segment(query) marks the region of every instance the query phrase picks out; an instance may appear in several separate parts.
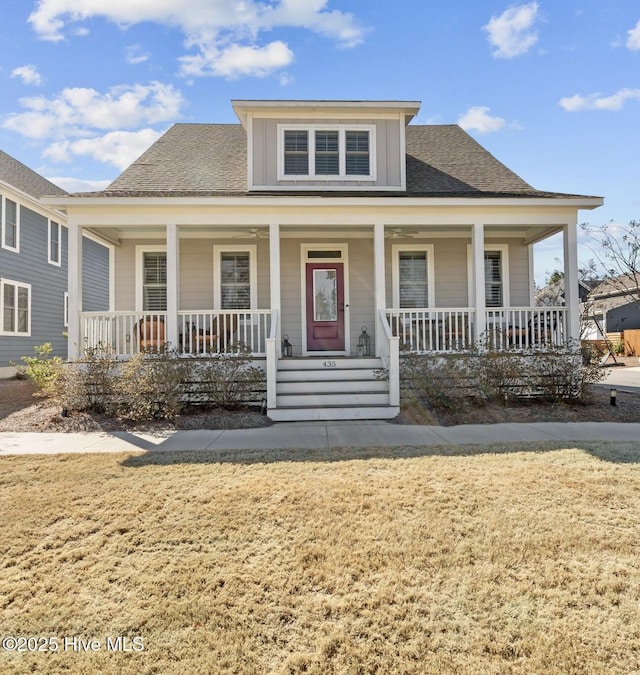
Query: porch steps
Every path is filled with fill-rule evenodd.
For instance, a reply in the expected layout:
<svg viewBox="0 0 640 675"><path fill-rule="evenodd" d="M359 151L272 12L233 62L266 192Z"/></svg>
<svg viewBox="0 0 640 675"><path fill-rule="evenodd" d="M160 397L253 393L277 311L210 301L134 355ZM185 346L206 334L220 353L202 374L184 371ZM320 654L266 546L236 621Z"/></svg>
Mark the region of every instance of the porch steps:
<svg viewBox="0 0 640 675"><path fill-rule="evenodd" d="M330 357L324 358L284 359L279 361L276 382L276 407L268 410L269 417L274 421L362 420L370 419L391 419L399 413L398 406L390 406L388 382L377 376L382 367L382 360L373 358L357 358Z"/></svg>

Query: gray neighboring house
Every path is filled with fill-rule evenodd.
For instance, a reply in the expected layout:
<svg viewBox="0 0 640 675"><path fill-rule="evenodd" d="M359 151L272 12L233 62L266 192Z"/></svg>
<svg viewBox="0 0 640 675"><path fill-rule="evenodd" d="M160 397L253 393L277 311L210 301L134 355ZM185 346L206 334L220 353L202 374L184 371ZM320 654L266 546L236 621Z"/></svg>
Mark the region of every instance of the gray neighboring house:
<svg viewBox="0 0 640 675"><path fill-rule="evenodd" d="M66 359L68 350L66 335L68 320L68 236L65 212L41 203L42 196L64 196L66 192L17 160L0 150L0 376L10 375L13 371L10 367L11 361L19 363L23 355L34 355L33 347L48 342L52 343L55 354ZM83 305L87 310L104 311L110 308L110 283L111 245L86 232L84 238L83 281Z"/></svg>
<svg viewBox="0 0 640 675"><path fill-rule="evenodd" d="M633 300L640 295L640 278L635 279L630 275L623 275L613 279L609 279L602 282L593 289L589 295L584 311L587 316L586 339L602 339L604 334L621 332L627 330L640 329L640 301Z"/></svg>

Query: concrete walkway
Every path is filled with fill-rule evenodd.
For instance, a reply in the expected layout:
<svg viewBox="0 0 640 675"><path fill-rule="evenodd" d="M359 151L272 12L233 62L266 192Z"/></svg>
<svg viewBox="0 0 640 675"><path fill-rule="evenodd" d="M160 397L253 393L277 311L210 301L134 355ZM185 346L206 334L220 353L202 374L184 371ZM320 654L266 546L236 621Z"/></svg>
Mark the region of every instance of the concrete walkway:
<svg viewBox="0 0 640 675"><path fill-rule="evenodd" d="M318 449L341 447L387 447L483 444L540 441L640 441L640 423L508 423L488 425L466 425L451 427L395 425L385 422L370 421L366 422L347 422L281 423L262 428L233 430L196 430L169 432L158 434L121 432L63 433L0 433L0 455L196 450L266 450L291 448Z"/></svg>

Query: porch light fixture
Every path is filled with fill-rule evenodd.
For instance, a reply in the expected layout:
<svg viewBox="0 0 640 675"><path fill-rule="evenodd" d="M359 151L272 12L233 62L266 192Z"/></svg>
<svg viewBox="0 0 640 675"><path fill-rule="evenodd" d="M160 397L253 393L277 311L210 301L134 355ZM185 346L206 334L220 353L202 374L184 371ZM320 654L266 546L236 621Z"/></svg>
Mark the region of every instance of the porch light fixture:
<svg viewBox="0 0 640 675"><path fill-rule="evenodd" d="M289 340L289 336L285 334L282 341L282 357L292 357L292 346Z"/></svg>
<svg viewBox="0 0 640 675"><path fill-rule="evenodd" d="M610 405L612 406L616 406L617 404L617 391L615 388L611 388L610 391Z"/></svg>
<svg viewBox="0 0 640 675"><path fill-rule="evenodd" d="M362 326L362 331L359 337L357 347L357 354L361 357L366 356L370 356L370 348L371 342L370 337L367 332L367 326Z"/></svg>

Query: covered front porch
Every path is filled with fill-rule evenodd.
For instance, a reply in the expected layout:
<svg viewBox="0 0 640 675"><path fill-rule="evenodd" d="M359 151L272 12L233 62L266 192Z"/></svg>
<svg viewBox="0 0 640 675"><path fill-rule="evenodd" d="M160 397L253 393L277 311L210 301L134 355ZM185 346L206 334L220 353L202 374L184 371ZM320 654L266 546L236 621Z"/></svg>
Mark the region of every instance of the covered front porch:
<svg viewBox="0 0 640 675"><path fill-rule="evenodd" d="M579 336L575 209L550 208L542 213L525 207L516 219L513 211L494 209L483 217L469 206L454 211L413 206L403 209L382 203L378 209L360 208L344 199L332 204L313 198L288 200L287 209L255 209L256 198L239 213L212 203L196 209L169 208L155 209L141 203L136 225L131 210L77 211L69 215L69 354L80 358L85 350L106 347L121 358L167 345L183 358L206 358L244 348L266 369L268 410L276 411L285 374L281 365L290 356L311 362L316 369L344 367L345 371L322 387L342 392L347 374L358 370L356 360L368 365L354 375L362 383L374 371L386 371L385 402L389 417L399 406L399 364L402 353L452 353L483 347L499 350L523 350L563 344ZM109 312L83 312L81 305L82 232L98 231L115 245ZM564 306L536 307L533 303L533 244L563 231L566 285ZM382 395L376 384L376 406ZM355 397L364 402L366 389Z"/></svg>

